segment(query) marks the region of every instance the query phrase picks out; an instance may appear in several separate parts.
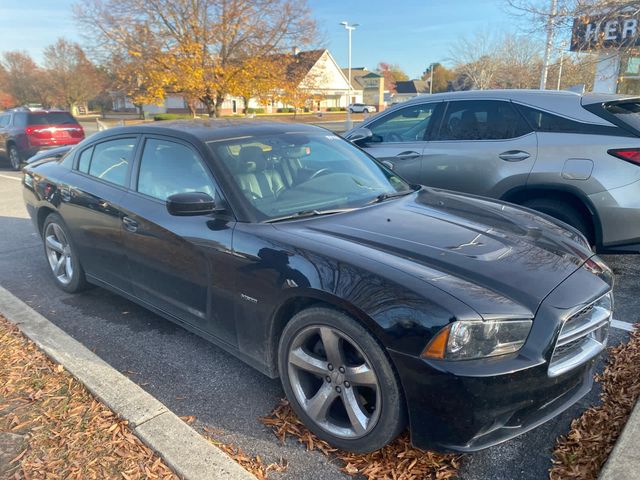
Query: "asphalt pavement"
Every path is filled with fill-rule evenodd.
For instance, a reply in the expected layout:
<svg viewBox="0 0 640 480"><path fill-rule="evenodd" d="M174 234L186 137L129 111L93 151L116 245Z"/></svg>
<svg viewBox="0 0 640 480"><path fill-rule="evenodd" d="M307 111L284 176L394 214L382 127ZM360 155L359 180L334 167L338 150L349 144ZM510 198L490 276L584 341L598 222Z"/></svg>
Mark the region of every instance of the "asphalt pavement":
<svg viewBox="0 0 640 480"><path fill-rule="evenodd" d="M77 295L66 294L57 288L50 277L41 242L23 206L19 173L0 168L0 284L157 398L179 416L196 416L195 427L206 427L221 441L238 445L251 455L259 455L266 461L288 460L289 468L285 474L272 474L277 479L315 480L348 478L339 471L339 464L317 452L309 452L292 439L284 445L257 419L269 413L283 395L279 381L269 379L222 350L176 325L99 287ZM546 478L555 439L568 431L571 420L599 399L597 386L587 397L556 419L516 439L480 452L464 456L460 476L463 480L537 480ZM640 256L605 256L617 275L615 293L615 317L625 327L636 321L640 305ZM614 346L629 335L624 329L612 328L609 343Z"/></svg>

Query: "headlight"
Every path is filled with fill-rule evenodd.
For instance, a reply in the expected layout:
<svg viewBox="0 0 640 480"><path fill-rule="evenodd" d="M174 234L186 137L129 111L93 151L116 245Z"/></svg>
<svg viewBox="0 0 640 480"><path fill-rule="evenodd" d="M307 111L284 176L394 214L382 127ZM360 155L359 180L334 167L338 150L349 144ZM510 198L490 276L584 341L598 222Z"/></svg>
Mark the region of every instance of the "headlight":
<svg viewBox="0 0 640 480"><path fill-rule="evenodd" d="M431 340L422 354L423 357L453 360L465 360L489 357L516 352L524 345L532 325L532 320L498 319L500 320L475 321L456 321L446 326Z"/></svg>

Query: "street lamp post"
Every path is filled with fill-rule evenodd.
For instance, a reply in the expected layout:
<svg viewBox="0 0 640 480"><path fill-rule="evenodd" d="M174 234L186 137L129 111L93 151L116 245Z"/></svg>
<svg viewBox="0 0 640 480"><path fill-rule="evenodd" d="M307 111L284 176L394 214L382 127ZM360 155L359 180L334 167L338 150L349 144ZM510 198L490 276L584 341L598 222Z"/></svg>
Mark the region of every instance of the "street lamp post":
<svg viewBox="0 0 640 480"><path fill-rule="evenodd" d="M352 92L351 74L352 64L352 31L356 29L360 25L356 23L350 25L347 21L344 21L339 23L347 30L348 34L348 82L349 84L348 89L348 93L349 97L347 105L347 115L346 126L347 130L352 129L352 124L351 113L349 107L350 102L351 104Z"/></svg>

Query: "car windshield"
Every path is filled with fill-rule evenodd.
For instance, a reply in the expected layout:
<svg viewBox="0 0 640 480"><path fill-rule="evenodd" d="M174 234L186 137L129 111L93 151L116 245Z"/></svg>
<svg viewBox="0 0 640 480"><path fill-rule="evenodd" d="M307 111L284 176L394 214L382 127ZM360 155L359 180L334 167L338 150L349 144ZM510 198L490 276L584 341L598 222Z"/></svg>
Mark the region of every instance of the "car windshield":
<svg viewBox="0 0 640 480"><path fill-rule="evenodd" d="M329 211L356 208L372 202L413 191L410 185L373 160L366 154L333 133L286 133L271 135L251 136L207 142L214 156L222 162L252 207L260 220L271 220L307 212L318 214Z"/></svg>

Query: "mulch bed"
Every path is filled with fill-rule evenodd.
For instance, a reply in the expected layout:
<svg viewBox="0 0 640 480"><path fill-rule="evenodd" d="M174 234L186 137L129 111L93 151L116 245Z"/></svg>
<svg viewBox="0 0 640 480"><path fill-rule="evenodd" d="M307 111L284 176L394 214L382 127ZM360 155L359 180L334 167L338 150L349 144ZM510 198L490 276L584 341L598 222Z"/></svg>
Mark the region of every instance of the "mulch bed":
<svg viewBox="0 0 640 480"><path fill-rule="evenodd" d="M604 372L595 379L601 383L601 404L588 409L579 417L572 421L570 432L557 440L553 456L553 466L550 470L549 478L553 480L570 479L595 480L614 446L640 394L640 332L636 329L631 335L629 342L609 349L607 362ZM640 327L637 323L636 328Z"/></svg>
<svg viewBox="0 0 640 480"><path fill-rule="evenodd" d="M0 316L0 423L0 432L9 432L26 436L25 448L12 460L8 478L23 479L104 479L174 479L178 478L155 453L143 444L131 431L125 422L93 397L81 383L64 371L63 367L54 363L30 341L26 339L14 325Z"/></svg>
<svg viewBox="0 0 640 480"><path fill-rule="evenodd" d="M272 429L277 437L283 442L290 436L297 438L299 442L305 445L308 450L318 450L327 456L341 460L343 465L340 470L352 476L362 476L370 480L421 480L434 479L441 480L455 478L458 468L460 456L456 455L445 455L417 449L411 446L408 433L404 433L393 442L377 451L366 454L355 454L336 449L318 438L306 428L292 410L287 400L283 399L269 416L261 418L261 422Z"/></svg>

